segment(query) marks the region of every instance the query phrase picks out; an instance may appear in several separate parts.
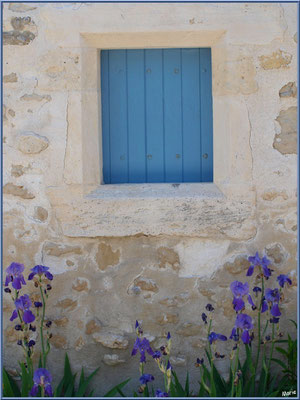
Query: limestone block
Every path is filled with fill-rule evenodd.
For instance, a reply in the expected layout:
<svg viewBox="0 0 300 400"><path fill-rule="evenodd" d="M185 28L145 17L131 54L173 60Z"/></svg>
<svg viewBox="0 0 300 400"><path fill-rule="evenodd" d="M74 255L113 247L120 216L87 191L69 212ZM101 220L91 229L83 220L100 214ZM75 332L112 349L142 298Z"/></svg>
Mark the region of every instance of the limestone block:
<svg viewBox="0 0 300 400"><path fill-rule="evenodd" d="M58 257L64 256L71 253L76 254L82 254L82 250L81 246L74 246L60 243L48 242L48 241L44 243L43 248L43 252L47 255L51 256Z"/></svg>
<svg viewBox="0 0 300 400"><path fill-rule="evenodd" d="M78 351L82 349L84 347L85 343L85 342L82 336L80 336L75 342L74 344L76 352L77 351Z"/></svg>
<svg viewBox="0 0 300 400"><path fill-rule="evenodd" d="M48 218L48 211L44 208L40 206L36 206L34 209L34 213L33 218L41 222L45 222Z"/></svg>
<svg viewBox="0 0 300 400"><path fill-rule="evenodd" d="M107 331L108 332L103 332L95 333L93 334L93 338L95 342L100 343L105 347L115 349L127 349L129 343L127 339L121 334Z"/></svg>
<svg viewBox="0 0 300 400"><path fill-rule="evenodd" d="M249 268L250 264L250 263L247 258L247 256L243 256L239 255L240 256L235 257L233 261L229 261L225 263L223 267L226 268L224 269L230 273L230 274L235 275L245 272Z"/></svg>
<svg viewBox="0 0 300 400"><path fill-rule="evenodd" d="M80 292L84 291L87 292L90 290L90 282L88 279L80 277L78 277L73 281L72 288L74 290Z"/></svg>
<svg viewBox="0 0 300 400"><path fill-rule="evenodd" d="M15 12L22 13L34 10L38 7L36 7L32 4L20 3L9 3L9 5L8 9L11 11Z"/></svg>
<svg viewBox="0 0 300 400"><path fill-rule="evenodd" d="M222 259L226 255L230 242L226 240L218 242L211 240L201 240L194 239L187 241L182 241L174 247L178 252L182 267L179 273L180 277L207 277L212 275L220 266L219 264Z"/></svg>
<svg viewBox="0 0 300 400"><path fill-rule="evenodd" d="M125 363L125 361L124 359L120 359L118 355L116 354L105 354L103 360L104 363L109 366L115 366L120 364Z"/></svg>
<svg viewBox="0 0 300 400"><path fill-rule="evenodd" d="M189 293L187 292L183 293L182 293L173 297L167 297L159 301L160 304L169 307L180 307L187 303L189 300Z"/></svg>
<svg viewBox="0 0 300 400"><path fill-rule="evenodd" d="M31 17L27 16L29 17L13 17L11 20L11 24L15 31L16 30L20 31L24 30L25 26L30 24L31 22Z"/></svg>
<svg viewBox="0 0 300 400"><path fill-rule="evenodd" d="M179 319L177 312L176 314L166 313L164 313L156 319L156 321L159 325L174 324L178 323Z"/></svg>
<svg viewBox="0 0 300 400"><path fill-rule="evenodd" d="M18 81L18 78L16 73L12 72L12 73L3 76L3 83L13 83Z"/></svg>
<svg viewBox="0 0 300 400"><path fill-rule="evenodd" d="M141 276L141 277L136 278L134 281L134 286L139 288L143 291L148 291L153 292L155 293L159 291L159 289L155 281L151 279L144 277Z"/></svg>
<svg viewBox="0 0 300 400"><path fill-rule="evenodd" d="M53 334L52 338L50 339L50 343L55 347L59 349L61 348L66 349L67 347L67 341L65 337L59 334Z"/></svg>
<svg viewBox="0 0 300 400"><path fill-rule="evenodd" d="M279 115L275 120L280 124L281 130L281 134L276 134L274 140L273 145L274 149L278 150L282 154L297 154L297 106L292 106L285 110L280 111Z"/></svg>
<svg viewBox="0 0 300 400"><path fill-rule="evenodd" d="M25 101L33 101L40 102L44 100L46 100L48 102L52 100L52 97L49 95L38 95L37 93L33 93L31 94L24 94L20 99L20 100Z"/></svg>
<svg viewBox="0 0 300 400"><path fill-rule="evenodd" d="M184 356L180 356L174 357L176 356L172 356L171 355L170 360L171 365L178 366L185 366L186 364L186 357Z"/></svg>
<svg viewBox="0 0 300 400"><path fill-rule="evenodd" d="M27 154L37 154L41 152L46 149L49 145L49 140L45 137L37 134L33 132L28 132L21 134L18 139L18 145L17 143L18 148L22 153Z"/></svg>
<svg viewBox="0 0 300 400"><path fill-rule="evenodd" d="M98 265L99 269L103 271L109 266L113 266L118 264L120 259L120 250L113 251L110 245L108 245L104 243L100 243L98 247L98 250L96 254L96 262Z"/></svg>
<svg viewBox="0 0 300 400"><path fill-rule="evenodd" d="M70 311L74 310L77 306L77 300L74 300L70 298L66 298L59 300L56 304L57 307Z"/></svg>
<svg viewBox="0 0 300 400"><path fill-rule="evenodd" d="M65 317L61 317L53 320L54 324L59 327L63 327L67 326L67 325L69 321L69 319L68 318L64 316Z"/></svg>
<svg viewBox="0 0 300 400"><path fill-rule="evenodd" d="M177 334L178 334L185 337L194 336L195 336L199 335L202 329L202 327L203 326L192 323L187 322L182 324L181 324L177 330Z"/></svg>
<svg viewBox="0 0 300 400"><path fill-rule="evenodd" d="M101 330L101 326L99 322L97 320L93 319L86 324L85 329L85 333L88 335L90 335L100 331Z"/></svg>
<svg viewBox="0 0 300 400"><path fill-rule="evenodd" d="M13 31L3 32L3 44L6 45L27 45L35 39L35 34L29 31L24 31L20 32L20 31L15 30Z"/></svg>
<svg viewBox="0 0 300 400"><path fill-rule="evenodd" d="M164 268L168 265L169 265L176 271L178 271L180 267L180 262L178 254L172 249L165 247L159 247L158 249L159 265L160 268Z"/></svg>
<svg viewBox="0 0 300 400"><path fill-rule="evenodd" d="M271 259L276 266L280 265L288 258L288 254L287 252L281 243L275 243L267 246L266 247L266 252L267 256Z"/></svg>
<svg viewBox="0 0 300 400"><path fill-rule="evenodd" d="M297 87L295 82L289 82L280 89L279 94L280 97L297 97Z"/></svg>
<svg viewBox="0 0 300 400"><path fill-rule="evenodd" d="M281 50L277 50L270 55L264 55L259 57L261 67L266 70L284 68L288 67L291 62L292 58L292 55L286 52Z"/></svg>
<svg viewBox="0 0 300 400"><path fill-rule="evenodd" d="M35 197L35 195L33 194L27 189L22 185L16 185L12 183L7 183L3 188L3 194L7 194L23 198L24 199L34 199Z"/></svg>

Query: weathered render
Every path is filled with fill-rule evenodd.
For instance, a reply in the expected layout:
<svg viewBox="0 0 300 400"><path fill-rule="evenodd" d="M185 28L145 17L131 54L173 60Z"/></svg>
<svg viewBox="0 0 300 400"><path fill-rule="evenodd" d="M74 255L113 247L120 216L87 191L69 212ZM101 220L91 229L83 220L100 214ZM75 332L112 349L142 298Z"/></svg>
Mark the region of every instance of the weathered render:
<svg viewBox="0 0 300 400"><path fill-rule="evenodd" d="M89 371L100 365L102 370L95 382L99 396L119 381L132 376L131 387L137 386L138 360L129 356L135 338L134 325L136 319L143 322L144 331L155 348L161 345L168 330L173 334L173 363L182 377L188 367L196 381L195 356L202 356L207 333L200 316L208 302L214 304L217 327L222 327L222 333L229 334L234 322L229 285L232 280L244 280L248 265L247 256L257 251L270 257L276 272L290 274L294 283L286 294L281 325L296 314L297 203L297 5L280 3L192 3L186 4L164 3L8 3L4 3L3 120L4 177L3 200L4 268L14 261L25 264L27 273L36 263L49 266L55 275L46 316L53 321L52 349L49 362L57 380L62 370L62 360L66 350L75 369L82 365ZM101 137L99 48L212 47L213 79L214 184L101 185ZM5 365L11 370L17 368L17 356L22 357L21 348L16 349L17 333L8 319L12 310L9 296L4 294ZM220 360L220 369L226 371L228 360Z"/></svg>

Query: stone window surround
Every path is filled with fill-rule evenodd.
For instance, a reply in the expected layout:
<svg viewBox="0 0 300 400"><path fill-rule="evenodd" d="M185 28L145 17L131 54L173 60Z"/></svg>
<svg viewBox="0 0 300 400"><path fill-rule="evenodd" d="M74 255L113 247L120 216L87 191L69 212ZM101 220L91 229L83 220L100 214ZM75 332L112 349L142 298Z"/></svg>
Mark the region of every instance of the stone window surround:
<svg viewBox="0 0 300 400"><path fill-rule="evenodd" d="M214 96L214 78L220 56L226 59L226 31L152 32L128 33L124 32L112 33L80 33L82 67L81 72L82 87L81 94L81 121L82 175L75 184L70 183L62 188L48 188L51 202L61 223L63 233L69 237L122 236L144 234L150 235L171 234L220 238L250 238L253 234L253 208L255 196L252 186L252 165L246 156L243 167L246 172L247 181L233 174L231 164L232 150L230 146L237 132L232 130L236 124L232 107L222 97ZM107 185L102 184L101 102L100 61L100 49L145 48L171 48L174 47L212 47L213 115L213 133L214 183L148 184L129 184ZM70 151L68 141L66 152Z"/></svg>

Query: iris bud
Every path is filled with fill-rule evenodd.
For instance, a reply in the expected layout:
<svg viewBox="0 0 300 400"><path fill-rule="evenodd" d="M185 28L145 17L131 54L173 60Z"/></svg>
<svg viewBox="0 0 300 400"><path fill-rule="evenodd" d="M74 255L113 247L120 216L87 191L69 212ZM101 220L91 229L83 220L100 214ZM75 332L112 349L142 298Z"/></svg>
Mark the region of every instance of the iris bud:
<svg viewBox="0 0 300 400"><path fill-rule="evenodd" d="M11 293L11 289L10 288L6 288L3 290L7 293Z"/></svg>

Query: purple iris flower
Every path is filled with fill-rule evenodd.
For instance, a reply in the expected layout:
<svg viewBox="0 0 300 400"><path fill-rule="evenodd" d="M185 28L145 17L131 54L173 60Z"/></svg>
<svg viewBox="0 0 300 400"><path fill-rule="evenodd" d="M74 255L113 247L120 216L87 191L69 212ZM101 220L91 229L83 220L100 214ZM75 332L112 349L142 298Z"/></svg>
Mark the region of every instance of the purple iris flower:
<svg viewBox="0 0 300 400"><path fill-rule="evenodd" d="M270 312L274 317L278 317L282 314L281 313L279 309L278 303L274 303L270 311Z"/></svg>
<svg viewBox="0 0 300 400"><path fill-rule="evenodd" d="M258 292L261 292L262 291L260 287L256 286L253 288L253 291L257 297Z"/></svg>
<svg viewBox="0 0 300 400"><path fill-rule="evenodd" d="M161 352L159 351L155 351L152 357L155 359L160 359L161 357Z"/></svg>
<svg viewBox="0 0 300 400"><path fill-rule="evenodd" d="M149 342L148 339L144 338L142 339L139 337L138 337L135 342L133 347L131 355L133 356L137 354L137 352L139 352L141 357L140 360L141 364L142 363L146 362L146 358L145 353L146 352L151 356L155 355L154 354Z"/></svg>
<svg viewBox="0 0 300 400"><path fill-rule="evenodd" d="M168 393L164 392L163 392L159 389L157 389L155 395L155 397L169 397Z"/></svg>
<svg viewBox="0 0 300 400"><path fill-rule="evenodd" d="M35 397L39 394L38 393L39 386L44 388L45 394L48 397L52 397L53 395L51 384L52 380L52 377L50 373L47 369L42 368L38 368L34 373L33 380L34 384L30 392L31 396Z"/></svg>
<svg viewBox="0 0 300 400"><path fill-rule="evenodd" d="M232 302L234 310L237 312L243 310L245 308L245 304L242 298L234 298Z"/></svg>
<svg viewBox="0 0 300 400"><path fill-rule="evenodd" d="M236 320L235 324L235 328L239 328L242 329L243 332L241 338L244 344L250 343L251 339L250 337L249 330L253 329L253 326L252 319L249 315L240 313L242 314L238 314Z"/></svg>
<svg viewBox="0 0 300 400"><path fill-rule="evenodd" d="M141 384L144 385L145 385L149 382L154 380L154 376L150 374L145 374L141 375L139 379Z"/></svg>
<svg viewBox="0 0 300 400"><path fill-rule="evenodd" d="M247 281L244 285L241 281L235 281L230 284L230 288L233 294L234 298L232 303L235 311L237 312L243 310L245 306L245 304L242 298L244 296L248 294L249 292L249 285Z"/></svg>
<svg viewBox="0 0 300 400"><path fill-rule="evenodd" d="M270 323L274 323L275 324L279 322L279 318L275 317L274 317L270 319Z"/></svg>
<svg viewBox="0 0 300 400"><path fill-rule="evenodd" d="M232 329L232 331L230 337L230 339L234 339L232 340L237 341L239 340L239 334L238 336L237 331L235 327Z"/></svg>
<svg viewBox="0 0 300 400"><path fill-rule="evenodd" d="M265 297L262 302L261 311L261 313L263 313L268 310L268 305L266 299L265 301Z"/></svg>
<svg viewBox="0 0 300 400"><path fill-rule="evenodd" d="M35 318L34 314L31 312L30 307L32 306L32 302L27 294L26 294L16 299L15 302L16 309L14 310L10 319L10 321L12 321L16 318L18 317L18 311L22 311L23 313L23 320L26 324L32 322L36 319Z"/></svg>
<svg viewBox="0 0 300 400"><path fill-rule="evenodd" d="M167 340L170 340L171 339L171 335L169 331L167 335Z"/></svg>
<svg viewBox="0 0 300 400"><path fill-rule="evenodd" d="M285 283L288 283L290 286L292 283L291 279L286 275L282 274L277 277L277 281L278 281L280 286L283 288Z"/></svg>
<svg viewBox="0 0 300 400"><path fill-rule="evenodd" d="M12 282L12 287L17 290L21 289L22 285L26 285L22 272L24 271L24 265L18 263L12 262L9 267L6 268L6 275L5 286L8 286L10 282L11 284Z"/></svg>
<svg viewBox="0 0 300 400"><path fill-rule="evenodd" d="M230 288L234 296L234 297L239 298L244 296L248 294L249 292L249 285L247 281L244 285L242 282L238 281L235 281L230 284Z"/></svg>
<svg viewBox="0 0 300 400"><path fill-rule="evenodd" d="M208 339L210 343L211 344L217 340L226 341L227 339L227 337L221 334L218 334L214 332L211 332L208 337Z"/></svg>
<svg viewBox="0 0 300 400"><path fill-rule="evenodd" d="M261 260L257 251L255 255L256 256L252 256L248 257L248 260L251 264L247 272L246 276L252 276L254 269L255 266L261 266L265 277L268 278L271 276L271 271L268 267L269 264L270 266L270 260L266 257L264 256Z"/></svg>
<svg viewBox="0 0 300 400"><path fill-rule="evenodd" d="M278 289L276 288L272 290L273 289L268 288L265 293L265 297L268 302L272 302L272 303L276 302L278 303L280 299L280 293Z"/></svg>
<svg viewBox="0 0 300 400"><path fill-rule="evenodd" d="M51 280L53 279L53 275L49 272L48 273L49 267L44 266L40 265L37 265L30 270L33 271L29 274L28 279L28 280L32 280L35 275L39 275L40 278L43 274L44 274L47 279Z"/></svg>
<svg viewBox="0 0 300 400"><path fill-rule="evenodd" d="M252 308L252 310L255 310L257 308L255 304L252 299L251 295L249 293L248 297L248 301Z"/></svg>

